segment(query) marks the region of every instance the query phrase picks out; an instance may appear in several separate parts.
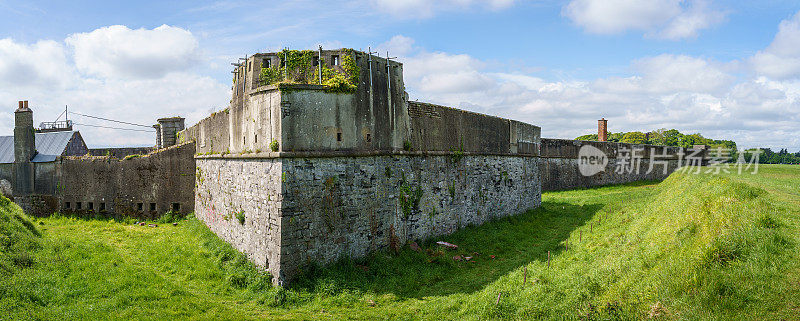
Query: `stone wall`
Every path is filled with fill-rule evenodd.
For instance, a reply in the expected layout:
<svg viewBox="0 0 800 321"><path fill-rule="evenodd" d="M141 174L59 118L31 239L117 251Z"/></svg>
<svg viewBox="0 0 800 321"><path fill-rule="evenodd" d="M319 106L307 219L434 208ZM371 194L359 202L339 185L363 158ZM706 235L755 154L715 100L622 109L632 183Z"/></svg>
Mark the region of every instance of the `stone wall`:
<svg viewBox="0 0 800 321"><path fill-rule="evenodd" d="M417 154L355 157L321 157L313 158L289 157L268 159L239 157L226 159L209 156L198 158L196 213L214 232L276 276L276 282L291 279L298 267L309 262L328 263L345 256L361 257L373 250L450 233L469 224L480 224L490 219L519 213L540 206L540 195L538 158L517 156L443 155L438 156ZM244 224L240 224L237 214L244 217Z"/></svg>
<svg viewBox="0 0 800 321"><path fill-rule="evenodd" d="M274 275L278 275L280 269L281 221L280 217L282 200L281 187L282 165L280 159L254 158L226 159L198 158L196 171L195 216L206 224L214 233L240 251L246 254L256 264L267 269ZM238 218L244 217L243 224Z"/></svg>
<svg viewBox="0 0 800 321"><path fill-rule="evenodd" d="M194 209L194 191L195 162L194 157L195 147L193 142L160 150L147 155L126 159L119 159L108 157L63 157L60 163L56 164L55 177L58 183L55 194L59 201L59 210L63 212L102 212L115 217L125 216L147 218L155 218L172 209L182 213L191 213Z"/></svg>
<svg viewBox="0 0 800 321"><path fill-rule="evenodd" d="M411 149L418 151L457 151L473 153L504 155L508 154L539 155L540 131L539 127L526 123L428 103L408 101L408 111L411 121Z"/></svg>
<svg viewBox="0 0 800 321"><path fill-rule="evenodd" d="M148 154L157 149L154 147L124 147L120 148L103 148L89 149L89 156L109 156L120 159L132 155L143 155Z"/></svg>
<svg viewBox="0 0 800 321"><path fill-rule="evenodd" d="M543 191L560 190L624 183L645 180L663 180L679 167L681 149L677 147L629 144L623 143L551 139L541 138L541 185ZM586 145L592 146L602 151L609 159L604 171L590 176L583 176L579 170L579 150ZM619 158L620 152L629 152L636 149L640 161L634 161L630 158L625 157ZM699 157L707 157L707 152L703 150Z"/></svg>

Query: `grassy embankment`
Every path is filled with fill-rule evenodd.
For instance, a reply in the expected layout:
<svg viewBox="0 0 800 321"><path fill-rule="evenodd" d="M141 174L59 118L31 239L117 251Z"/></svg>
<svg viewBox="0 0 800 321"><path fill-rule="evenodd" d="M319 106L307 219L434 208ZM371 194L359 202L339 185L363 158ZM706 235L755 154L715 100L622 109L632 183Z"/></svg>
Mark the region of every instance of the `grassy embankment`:
<svg viewBox="0 0 800 321"><path fill-rule="evenodd" d="M459 251L442 250L429 243L421 244L425 251L418 253L407 248L398 254L378 253L367 258L306 270L306 275L291 289L270 288L268 276L261 273L195 219L181 220L177 226L142 227L123 222L56 217L29 221L17 207L3 199L0 208L0 319L175 319L310 319L314 318L469 319L638 319L656 317L671 319L799 319L800 304L800 166L763 166L758 175L699 175L675 174L661 184L647 183L571 191L544 193L541 209L457 232L439 239L460 245ZM470 261L453 261L456 255L475 257Z"/></svg>

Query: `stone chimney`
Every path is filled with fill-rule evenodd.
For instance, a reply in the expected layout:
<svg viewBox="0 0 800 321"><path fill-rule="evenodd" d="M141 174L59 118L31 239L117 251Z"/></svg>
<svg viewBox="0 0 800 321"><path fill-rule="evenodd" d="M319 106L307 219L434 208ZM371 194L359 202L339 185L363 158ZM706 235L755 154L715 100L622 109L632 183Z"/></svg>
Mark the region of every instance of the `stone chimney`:
<svg viewBox="0 0 800 321"><path fill-rule="evenodd" d="M15 113L14 144L14 150L15 160L13 166L13 192L15 196L27 195L33 193L34 187L34 169L31 161L36 153L32 110L28 108L28 101L19 101L19 105Z"/></svg>
<svg viewBox="0 0 800 321"><path fill-rule="evenodd" d="M156 130L156 148L164 148L175 145L177 142L177 133L185 128L184 121L185 119L181 117L172 117L170 118L162 118L157 120L158 124L153 126Z"/></svg>
<svg viewBox="0 0 800 321"><path fill-rule="evenodd" d="M598 140L602 142L603 142L607 141L607 122L608 121L603 118L600 119L602 120L598 120Z"/></svg>

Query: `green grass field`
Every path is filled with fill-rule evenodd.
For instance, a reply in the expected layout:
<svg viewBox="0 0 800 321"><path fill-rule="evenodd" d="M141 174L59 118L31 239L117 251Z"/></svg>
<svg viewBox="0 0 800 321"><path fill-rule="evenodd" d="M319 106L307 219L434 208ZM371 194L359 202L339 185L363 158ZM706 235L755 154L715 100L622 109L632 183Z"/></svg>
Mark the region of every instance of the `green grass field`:
<svg viewBox="0 0 800 321"><path fill-rule="evenodd" d="M377 253L365 259L347 260L325 267L309 267L290 289L271 288L268 276L257 269L195 219L181 220L178 225L160 224L158 228L135 226L129 222L54 217L29 221L15 206L3 198L0 208L0 319L215 319L427 319L431 320L472 319L571 319L596 320L665 319L800 320L800 166L762 166L758 175L674 174L666 181L546 193L539 209L421 243L422 253L406 248L398 254ZM444 250L431 243L442 239L460 246L458 250ZM474 257L469 261L452 259L457 255Z"/></svg>

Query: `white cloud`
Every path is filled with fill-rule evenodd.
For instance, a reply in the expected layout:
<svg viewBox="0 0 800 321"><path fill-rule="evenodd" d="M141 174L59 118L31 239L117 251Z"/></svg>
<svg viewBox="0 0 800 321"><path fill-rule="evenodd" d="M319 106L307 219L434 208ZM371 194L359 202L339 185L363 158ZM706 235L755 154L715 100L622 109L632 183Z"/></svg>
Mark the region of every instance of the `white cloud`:
<svg viewBox="0 0 800 321"><path fill-rule="evenodd" d="M393 55L405 56L412 52L414 43L414 39L401 35L395 35L388 41L378 46L377 49L379 53L388 52Z"/></svg>
<svg viewBox="0 0 800 321"><path fill-rule="evenodd" d="M779 30L772 42L768 47L754 55L751 61L755 70L758 74L777 79L782 79L795 78L800 76L800 13L796 13L791 19L782 21L779 26Z"/></svg>
<svg viewBox="0 0 800 321"><path fill-rule="evenodd" d="M710 9L707 1L695 0L688 9L673 18L657 35L658 37L673 40L677 40L687 38L696 38L700 30L706 29L723 22L727 12Z"/></svg>
<svg viewBox="0 0 800 321"><path fill-rule="evenodd" d="M27 44L8 39L0 39L0 101L12 103L18 100L29 100L34 113L35 122L53 121L68 104L71 111L107 118L148 125L154 123L158 117L184 116L188 126L208 115L210 109L220 109L226 105L230 97L230 87L215 80L173 65L180 65L182 61L169 61L169 67L164 63L172 54L175 59L190 58L195 54L179 48L197 47L196 41L189 31L172 27L161 27L151 30L131 30L125 27L115 26L71 36L62 43L50 40ZM76 125L89 146L153 146L155 137L154 132L123 131ZM13 105L0 109L0 134L9 135L13 128ZM70 119L79 124L83 124L144 129L72 115ZM110 58L91 51L93 47L107 54L123 51ZM101 59L96 66L87 65L91 55ZM165 53L155 47L172 48L176 53ZM69 50L66 44L68 40L75 50ZM97 48L102 44L109 44L111 48ZM136 42L144 48L130 47ZM143 72L131 71L141 67ZM122 61L127 61L129 66L123 66ZM146 46L141 39L148 39Z"/></svg>
<svg viewBox="0 0 800 321"><path fill-rule="evenodd" d="M48 88L57 88L69 83L73 69L68 63L62 44L49 40L38 41L34 44L29 45L17 43L8 38L0 40L0 87L9 88L34 86Z"/></svg>
<svg viewBox="0 0 800 321"><path fill-rule="evenodd" d="M703 93L718 92L726 89L729 84L734 80L733 76L727 73L717 64L704 59L681 55L662 54L658 56L640 59L634 62L634 68L642 77L643 86L652 92L661 93L685 91Z"/></svg>
<svg viewBox="0 0 800 321"><path fill-rule="evenodd" d="M411 19L418 18L430 18L440 12L447 11L462 10L474 7L485 8L492 10L501 10L506 9L514 5L515 0L439 0L435 1L425 0L370 0L372 5L380 11L387 13L399 18L407 18Z"/></svg>
<svg viewBox="0 0 800 321"><path fill-rule="evenodd" d="M647 35L674 40L696 37L699 31L710 27L723 21L726 15L724 11L716 10L705 0L692 0L688 1L676 0L573 0L562 9L562 14L587 31L592 33L605 34L613 34L631 30L644 31Z"/></svg>
<svg viewBox="0 0 800 321"><path fill-rule="evenodd" d="M186 70L198 61L198 42L190 32L181 28L164 25L151 30L145 29L132 30L125 26L116 25L97 29L88 33L79 33L71 35L66 39L66 43L74 49L75 64L80 71L89 74L106 78L159 78L170 72Z"/></svg>

